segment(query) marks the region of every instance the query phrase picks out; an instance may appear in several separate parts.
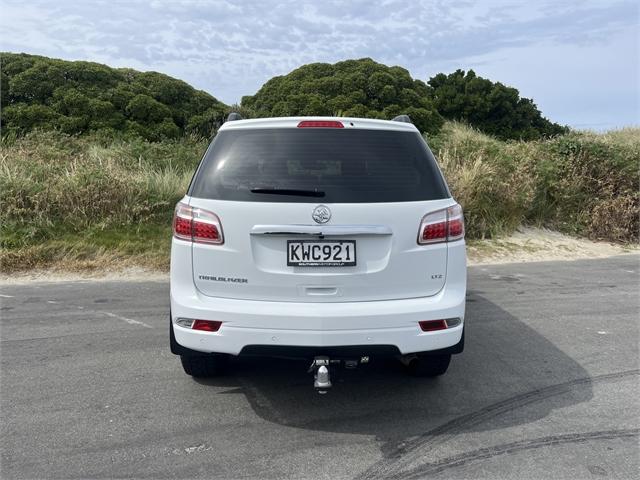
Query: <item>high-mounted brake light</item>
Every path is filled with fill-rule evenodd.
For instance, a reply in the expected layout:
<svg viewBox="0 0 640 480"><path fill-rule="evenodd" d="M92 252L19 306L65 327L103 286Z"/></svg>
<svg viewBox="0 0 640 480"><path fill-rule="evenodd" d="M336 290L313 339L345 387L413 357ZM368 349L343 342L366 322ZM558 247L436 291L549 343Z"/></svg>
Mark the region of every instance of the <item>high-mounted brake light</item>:
<svg viewBox="0 0 640 480"><path fill-rule="evenodd" d="M445 242L450 242L464 238L464 219L462 209L460 205L456 204L450 207L430 213L424 216L421 222L417 240L419 244L429 244Z"/></svg>
<svg viewBox="0 0 640 480"><path fill-rule="evenodd" d="M302 121L298 123L297 127L300 128L344 128L343 122L337 121L314 120L312 121Z"/></svg>
<svg viewBox="0 0 640 480"><path fill-rule="evenodd" d="M174 237L183 240L191 241L197 243L202 243L215 244L219 245L224 243L222 228L219 218L213 213L200 208L195 208L182 203L178 203L174 211L173 231Z"/></svg>

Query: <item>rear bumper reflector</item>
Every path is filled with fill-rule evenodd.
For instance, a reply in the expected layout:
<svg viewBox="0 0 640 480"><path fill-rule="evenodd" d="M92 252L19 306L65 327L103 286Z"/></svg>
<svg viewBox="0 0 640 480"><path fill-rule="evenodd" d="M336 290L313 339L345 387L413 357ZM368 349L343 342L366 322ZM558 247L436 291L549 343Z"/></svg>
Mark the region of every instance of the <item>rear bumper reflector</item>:
<svg viewBox="0 0 640 480"><path fill-rule="evenodd" d="M185 318L177 318L175 321L176 324L182 327L190 329L211 332L217 332L220 328L223 322L217 321L205 320Z"/></svg>
<svg viewBox="0 0 640 480"><path fill-rule="evenodd" d="M420 327L422 331L427 332L443 330L457 326L461 323L461 318L450 318L448 319L434 320L422 321L418 322Z"/></svg>

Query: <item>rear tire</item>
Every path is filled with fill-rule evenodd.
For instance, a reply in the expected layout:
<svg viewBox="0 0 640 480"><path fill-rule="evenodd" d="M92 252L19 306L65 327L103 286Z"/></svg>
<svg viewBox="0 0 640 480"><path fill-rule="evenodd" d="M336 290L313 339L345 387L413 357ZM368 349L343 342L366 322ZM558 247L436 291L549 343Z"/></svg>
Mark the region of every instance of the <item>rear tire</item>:
<svg viewBox="0 0 640 480"><path fill-rule="evenodd" d="M451 358L451 354L441 354L439 355L434 355L416 356L410 359L406 365L407 370L410 375L418 377L434 377L442 375L447 371Z"/></svg>
<svg viewBox="0 0 640 480"><path fill-rule="evenodd" d="M185 373L195 378L208 378L222 375L226 369L228 361L228 356L223 354L211 354L207 355L180 355L182 365Z"/></svg>

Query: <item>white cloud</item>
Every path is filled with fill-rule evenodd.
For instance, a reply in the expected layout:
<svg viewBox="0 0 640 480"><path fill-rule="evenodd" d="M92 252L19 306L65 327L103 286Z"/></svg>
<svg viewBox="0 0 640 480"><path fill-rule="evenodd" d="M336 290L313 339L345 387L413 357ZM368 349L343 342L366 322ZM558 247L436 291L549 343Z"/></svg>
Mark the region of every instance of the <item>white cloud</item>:
<svg viewBox="0 0 640 480"><path fill-rule="evenodd" d="M72 59L94 60L112 65L159 71L181 78L228 103L239 101L242 95L252 94L270 77L290 71L304 63L370 57L387 64L400 64L422 80L437 72L473 67L493 79L514 85L536 101L553 120L574 123L599 123L598 115L619 118L619 124L637 123L637 88L628 86L637 74L637 49L638 7L632 2L580 1L510 2L370 0L307 2L300 0L246 0L239 2L221 0L113 1L59 2L3 0L1 21L1 49ZM602 57L615 66L616 76L610 79L609 89L636 98L616 106L617 113L592 111L586 121L573 120L584 114L584 102L606 97L595 81L582 83L590 87L577 97L572 72L600 78L603 72ZM556 69L537 77L556 78L557 82L536 82L535 68ZM619 42L619 32L630 32Z"/></svg>

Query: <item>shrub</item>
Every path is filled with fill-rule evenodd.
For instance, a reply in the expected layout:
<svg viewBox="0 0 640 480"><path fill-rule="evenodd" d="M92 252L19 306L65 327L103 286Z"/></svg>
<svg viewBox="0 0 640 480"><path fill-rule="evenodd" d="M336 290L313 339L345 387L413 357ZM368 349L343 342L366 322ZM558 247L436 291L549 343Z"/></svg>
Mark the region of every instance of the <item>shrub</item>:
<svg viewBox="0 0 640 480"><path fill-rule="evenodd" d="M118 132L151 140L176 137L183 134L210 135L229 108L207 93L196 90L184 82L156 72L140 72L130 69L117 69L91 62L72 62L25 54L16 54L3 52L1 56L2 124L2 134L24 134L35 129L58 129L71 134L101 131ZM199 122L192 122L187 129L190 118L200 116Z"/></svg>
<svg viewBox="0 0 640 480"><path fill-rule="evenodd" d="M563 230L596 238L630 241L638 239L639 196L638 171L640 164L640 130L629 129L625 135L615 134L573 133L543 143L544 159L538 163L539 193L531 212L534 218L543 218L548 225ZM606 214L612 215L617 218L605 219ZM607 225L614 228L608 230Z"/></svg>
<svg viewBox="0 0 640 480"><path fill-rule="evenodd" d="M443 117L450 120L465 122L486 133L501 139L531 140L566 133L569 129L551 122L543 117L531 99L521 98L517 89L477 76L473 70L466 72L458 70L450 75L438 74L430 79L428 83L433 89L433 96L436 108Z"/></svg>
<svg viewBox="0 0 640 480"><path fill-rule="evenodd" d="M252 109L258 117L281 116L344 116L389 119L396 115L403 113L409 114L420 131L434 133L442 127L443 120L436 110L429 95L429 87L421 81L412 79L407 70L400 67L389 67L367 58L356 60L349 60L333 64L319 63L304 65L284 76L273 77L255 95L242 97L242 106Z"/></svg>
<svg viewBox="0 0 640 480"><path fill-rule="evenodd" d="M525 144L506 144L459 124L447 123L439 136L431 142L437 157L454 196L461 204L465 211L467 234L470 238L479 238L492 237L511 232L522 223L535 192L535 178L527 161L528 150Z"/></svg>
<svg viewBox="0 0 640 480"><path fill-rule="evenodd" d="M20 137L10 135L3 137L0 161L0 234L3 269L19 269L63 263L66 258L89 260L92 255L106 255L103 266L117 259L152 255L152 264L165 266L170 241L170 223L174 205L184 194L192 174L208 143L208 139L192 136L155 142L103 132L80 136L53 131L35 131ZM446 122L440 133L429 140L455 197L465 207L468 238L491 237L510 233L522 223L536 223L571 233L620 242L637 242L640 214L638 180L640 160L640 129L632 129L607 134L575 133L549 140L503 142L460 124Z"/></svg>
<svg viewBox="0 0 640 480"><path fill-rule="evenodd" d="M2 196L0 219L4 233L10 230L29 231L24 240L47 237L52 228L81 233L85 228L98 227L102 228L155 223L165 224L170 221L173 206L184 194L192 174L206 146L207 141L192 137L156 143L141 140L129 141L96 137L74 137L55 132L34 132L26 136L4 144L4 153L0 161L0 189Z"/></svg>
<svg viewBox="0 0 640 480"><path fill-rule="evenodd" d="M544 225L568 233L615 241L638 241L640 216L638 174L640 163L640 130L634 129L606 134L575 132L551 139L527 142L519 141L502 142L460 124L447 123L439 135L429 140L455 195L465 209L469 237L482 238L511 232L515 227L526 222Z"/></svg>

